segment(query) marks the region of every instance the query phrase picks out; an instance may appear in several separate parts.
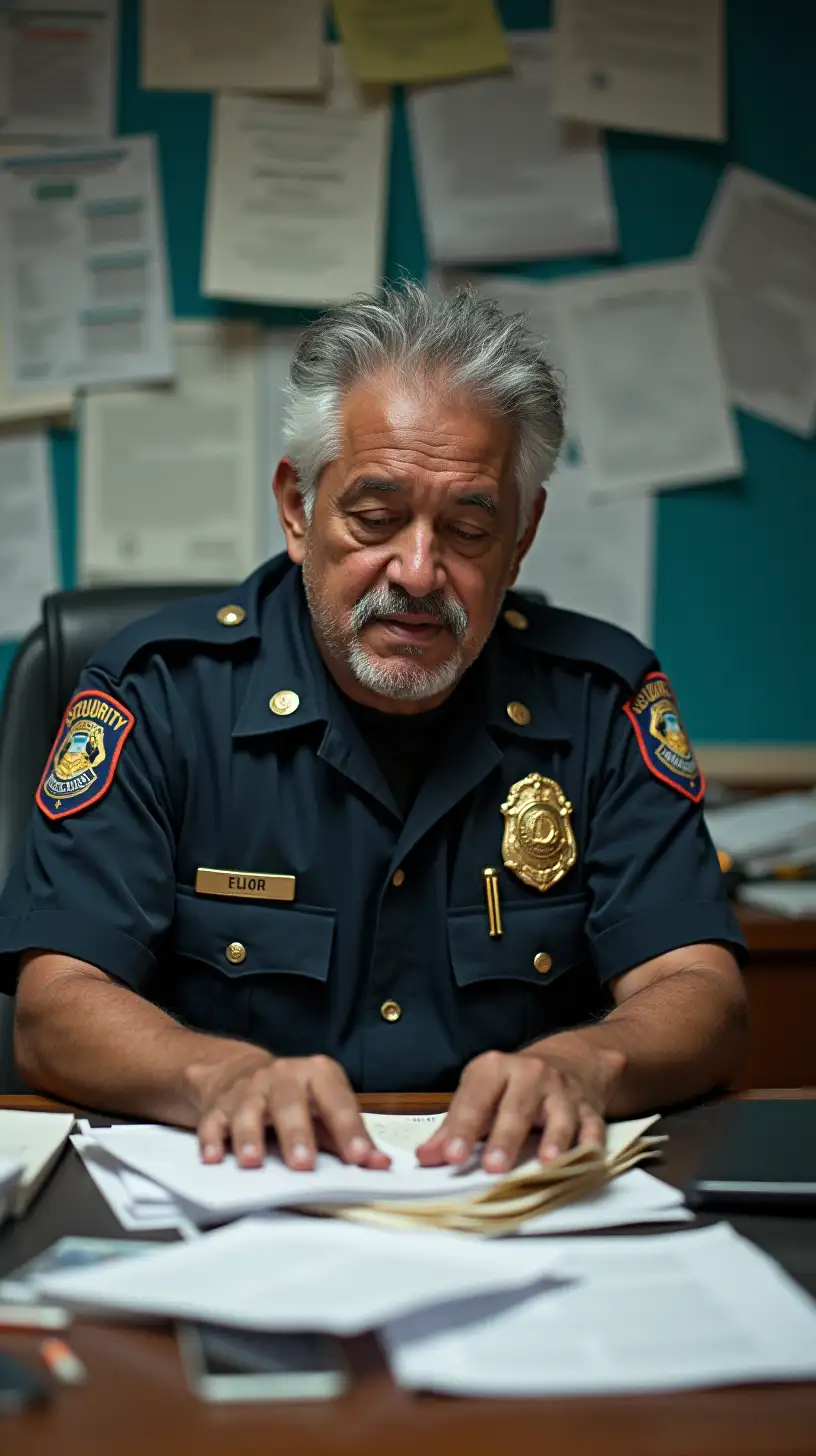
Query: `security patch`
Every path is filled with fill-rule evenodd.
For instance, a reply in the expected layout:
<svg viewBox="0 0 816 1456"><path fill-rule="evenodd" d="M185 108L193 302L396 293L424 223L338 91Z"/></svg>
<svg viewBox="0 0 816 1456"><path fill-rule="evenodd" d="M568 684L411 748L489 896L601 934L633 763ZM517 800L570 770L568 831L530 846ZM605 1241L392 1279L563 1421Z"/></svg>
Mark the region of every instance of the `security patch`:
<svg viewBox="0 0 816 1456"><path fill-rule="evenodd" d="M110 788L124 743L135 722L135 718L128 708L103 691L76 695L68 706L36 795L37 804L48 819L57 820L79 812L99 800Z"/></svg>
<svg viewBox="0 0 816 1456"><path fill-rule="evenodd" d="M675 695L666 677L660 673L648 674L640 688L623 707L633 725L641 753L652 774L696 803L702 799L705 791L705 781L682 723Z"/></svg>

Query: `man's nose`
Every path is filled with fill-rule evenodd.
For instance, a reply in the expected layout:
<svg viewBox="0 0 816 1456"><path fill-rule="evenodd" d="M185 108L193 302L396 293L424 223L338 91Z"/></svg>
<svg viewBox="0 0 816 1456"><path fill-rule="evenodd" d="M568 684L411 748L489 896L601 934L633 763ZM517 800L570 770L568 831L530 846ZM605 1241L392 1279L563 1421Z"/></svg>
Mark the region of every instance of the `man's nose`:
<svg viewBox="0 0 816 1456"><path fill-rule="evenodd" d="M430 526L419 522L413 522L399 534L394 543L393 553L386 569L386 577L392 583L400 586L413 596L420 597L443 588L446 581L446 574L442 561L438 536Z"/></svg>

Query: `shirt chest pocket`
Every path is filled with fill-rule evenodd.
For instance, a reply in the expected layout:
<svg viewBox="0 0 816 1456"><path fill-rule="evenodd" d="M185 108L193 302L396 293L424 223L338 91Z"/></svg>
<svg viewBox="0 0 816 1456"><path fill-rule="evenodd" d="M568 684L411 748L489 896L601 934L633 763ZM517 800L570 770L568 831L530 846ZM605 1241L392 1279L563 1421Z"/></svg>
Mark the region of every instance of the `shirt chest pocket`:
<svg viewBox="0 0 816 1456"><path fill-rule="evenodd" d="M328 981L336 918L332 910L241 900L210 899L184 891L177 893L172 938L173 1009L188 1023L202 1030L240 1037L282 1055L307 1055L326 1050Z"/></svg>
<svg viewBox="0 0 816 1456"><path fill-rule="evenodd" d="M585 1021L606 1004L591 965L585 927L589 907L586 895L539 902L503 904L502 909L503 935L490 939L485 907L450 912L448 922L449 946L457 1006L462 1053L466 1060L488 1049L512 1051L534 1040Z"/></svg>

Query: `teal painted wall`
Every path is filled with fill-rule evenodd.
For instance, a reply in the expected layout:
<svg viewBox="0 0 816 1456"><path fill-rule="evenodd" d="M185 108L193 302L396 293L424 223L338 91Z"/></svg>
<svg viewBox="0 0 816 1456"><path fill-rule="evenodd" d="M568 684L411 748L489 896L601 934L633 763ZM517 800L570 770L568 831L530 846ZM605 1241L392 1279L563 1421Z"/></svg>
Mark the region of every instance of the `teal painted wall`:
<svg viewBox="0 0 816 1456"><path fill-rule="evenodd" d="M691 734L705 741L808 741L816 739L816 675L811 669L816 622L811 582L816 578L816 442L796 438L742 413L738 419L748 468L742 481L661 495L659 513L655 640L663 662L674 679ZM728 24L729 141L721 146L617 132L608 136L613 187L620 218L621 252L609 265L638 264L681 257L691 251L724 164L734 160L807 195L816 196L816 111L813 70L816 53L816 6L797 0L730 0ZM123 133L155 132L159 139L175 313L179 318L221 314L291 324L306 316L295 310L257 308L201 298L198 286L211 101L208 95L143 92L138 88L138 0L123 0L119 129ZM425 259L402 102L397 98L388 218L387 273L424 277ZM53 431L52 446L64 585L75 581L76 440L70 431ZM540 0L501 0L504 22L514 28L548 24L549 5ZM608 264L582 261L514 267L520 275L549 277ZM0 684L5 676L14 648L0 644Z"/></svg>

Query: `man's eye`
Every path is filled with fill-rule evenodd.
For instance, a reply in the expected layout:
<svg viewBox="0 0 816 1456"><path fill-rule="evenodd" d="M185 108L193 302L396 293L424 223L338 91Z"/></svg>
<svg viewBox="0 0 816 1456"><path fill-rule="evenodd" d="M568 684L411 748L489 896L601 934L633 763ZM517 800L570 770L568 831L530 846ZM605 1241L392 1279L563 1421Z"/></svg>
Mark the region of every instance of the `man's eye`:
<svg viewBox="0 0 816 1456"><path fill-rule="evenodd" d="M486 533L482 531L469 529L464 526L458 526L454 525L451 529L453 534L460 540L471 543L480 541L485 538Z"/></svg>
<svg viewBox="0 0 816 1456"><path fill-rule="evenodd" d="M386 515L358 514L356 518L357 523L365 528L376 531L390 528L393 523L393 518Z"/></svg>

